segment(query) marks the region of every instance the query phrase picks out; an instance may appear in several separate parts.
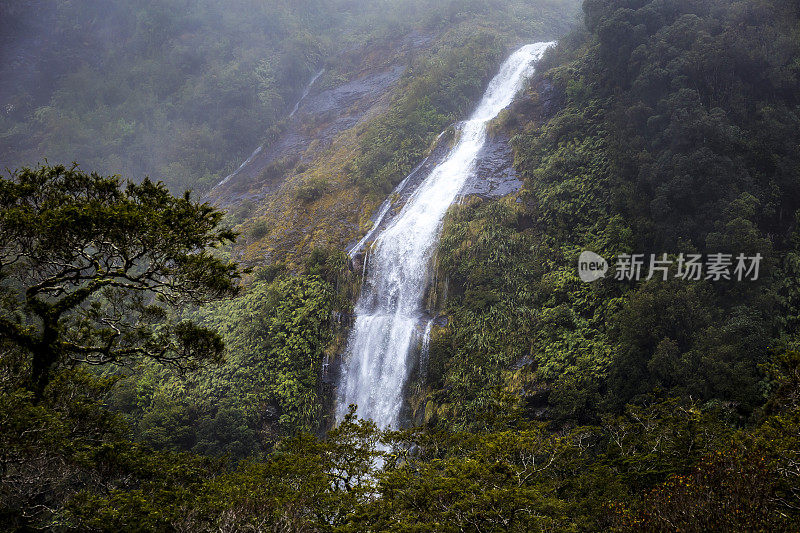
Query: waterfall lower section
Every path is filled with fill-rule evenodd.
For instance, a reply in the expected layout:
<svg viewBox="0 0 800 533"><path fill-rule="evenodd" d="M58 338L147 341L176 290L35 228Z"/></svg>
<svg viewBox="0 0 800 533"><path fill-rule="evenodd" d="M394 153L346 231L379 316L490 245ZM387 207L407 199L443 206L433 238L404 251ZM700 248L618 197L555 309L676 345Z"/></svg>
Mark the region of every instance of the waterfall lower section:
<svg viewBox="0 0 800 533"><path fill-rule="evenodd" d="M537 43L524 46L510 56L490 84L480 103L470 119L460 124L456 143L444 160L430 172L388 227L378 235L372 246L362 292L355 309L356 320L348 341L338 394L337 418L341 419L350 404L356 404L358 417L371 419L381 428L398 426L409 365L409 354L427 328L423 300L429 280L430 260L435 250L444 216L473 171L477 157L486 140L486 125L509 105L526 80L533 72L535 63L553 43Z"/></svg>

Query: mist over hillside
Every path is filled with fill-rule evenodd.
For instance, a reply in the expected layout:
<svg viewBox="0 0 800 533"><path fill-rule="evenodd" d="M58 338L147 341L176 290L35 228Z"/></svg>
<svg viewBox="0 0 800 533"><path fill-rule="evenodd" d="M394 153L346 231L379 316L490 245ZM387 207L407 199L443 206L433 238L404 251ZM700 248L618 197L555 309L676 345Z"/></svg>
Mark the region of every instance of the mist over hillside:
<svg viewBox="0 0 800 533"><path fill-rule="evenodd" d="M454 0L446 2L403 1L300 0L291 2L247 0L190 2L166 0L141 4L118 0L77 2L50 0L23 1L9 0L0 7L2 29L0 61L0 167L13 168L45 161L68 164L74 161L89 169L140 179L146 175L163 180L177 193L187 188L205 191L232 171L286 118L314 73L338 62L340 53L418 30L435 34L462 19L520 29L546 21L552 34L563 32L570 17L558 18L563 2L556 0L529 5L524 2Z"/></svg>
<svg viewBox="0 0 800 533"><path fill-rule="evenodd" d="M0 531L333 532L795 532L800 522L800 6L799 0L147 0L7 0L0 4L0 169L0 268Z"/></svg>

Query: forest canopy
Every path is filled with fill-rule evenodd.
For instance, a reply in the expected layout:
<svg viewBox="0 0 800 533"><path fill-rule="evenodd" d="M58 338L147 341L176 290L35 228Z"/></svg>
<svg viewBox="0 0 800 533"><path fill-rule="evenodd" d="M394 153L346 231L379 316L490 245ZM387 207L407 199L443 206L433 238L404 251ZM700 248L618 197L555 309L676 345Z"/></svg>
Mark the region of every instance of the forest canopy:
<svg viewBox="0 0 800 533"><path fill-rule="evenodd" d="M545 56L525 88L489 128L491 143L507 143L521 189L505 196L471 195L452 205L445 219L428 291L430 335L426 355L410 359L402 428L383 429L350 413L334 420L336 376L369 260L322 236L336 228L353 239L369 225L349 227L337 218L353 195L383 199L434 148L438 131L446 144L458 134L447 126L468 114L502 56L518 37L543 40L567 25L576 2L503 0L365 2L356 0L193 2L166 0L146 3L13 0L0 6L0 161L18 168L0 182L0 530L109 531L512 531L795 531L800 513L800 3L775 0L584 0L581 20ZM339 61L386 65L398 35L440 34L410 68L371 116L315 160L273 165L268 172L287 173L288 188L273 196L288 209L270 212L265 197L246 196L226 214L180 190L209 188L282 124L312 74ZM620 254L739 253L763 255L762 276L750 282L670 279L580 281L575 266L583 249L611 258ZM81 166L19 162L44 157L82 161ZM240 245L226 224L246 219ZM312 136L318 124L301 125Z"/></svg>

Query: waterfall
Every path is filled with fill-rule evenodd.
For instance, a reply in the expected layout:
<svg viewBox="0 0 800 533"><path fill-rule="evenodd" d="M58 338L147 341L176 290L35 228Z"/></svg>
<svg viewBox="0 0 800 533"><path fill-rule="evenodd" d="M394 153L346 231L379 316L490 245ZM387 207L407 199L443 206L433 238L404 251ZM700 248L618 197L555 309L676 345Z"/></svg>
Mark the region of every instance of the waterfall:
<svg viewBox="0 0 800 533"><path fill-rule="evenodd" d="M370 266L355 310L356 320L347 345L338 395L337 417L341 419L350 404L357 404L357 416L371 419L381 428L398 425L408 367L408 356L418 331L417 323L424 318L423 299L428 282L430 259L435 249L444 216L473 170L476 159L486 140L486 124L508 106L533 70L533 65L553 43L537 43L524 46L510 56L490 83L480 103L470 119L460 124L460 134L455 145L445 159L432 170L387 228L379 234L371 248Z"/></svg>
<svg viewBox="0 0 800 533"><path fill-rule="evenodd" d="M259 146L233 173L227 176L216 185L212 189L212 191L217 188L224 185L231 179L234 177L258 155L262 150L264 146Z"/></svg>
<svg viewBox="0 0 800 533"><path fill-rule="evenodd" d="M296 103L293 109L289 115L289 118L292 118L297 112L301 104L309 94L314 84L317 80L325 71L325 69L322 69L315 74L307 85L300 99Z"/></svg>
<svg viewBox="0 0 800 533"><path fill-rule="evenodd" d="M410 174L403 179L395 188L392 193L381 205L378 210L378 215L374 218L374 222L370 230L351 248L347 252L350 258L354 258L357 254L372 238L375 233L378 229L394 203L395 196L400 194L404 189L406 185L416 174L422 170L430 158L430 156L428 156L412 170ZM437 137L434 144L444 135L445 131L443 131Z"/></svg>

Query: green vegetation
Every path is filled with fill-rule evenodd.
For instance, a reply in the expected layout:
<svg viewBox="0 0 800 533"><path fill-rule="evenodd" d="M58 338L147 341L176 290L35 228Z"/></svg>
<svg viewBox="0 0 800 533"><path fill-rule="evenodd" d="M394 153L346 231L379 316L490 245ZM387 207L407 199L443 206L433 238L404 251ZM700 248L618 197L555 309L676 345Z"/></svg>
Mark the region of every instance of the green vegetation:
<svg viewBox="0 0 800 533"><path fill-rule="evenodd" d="M523 42L557 38L573 24L577 1L538 0L534 2L451 2L448 7L430 1L417 12L409 11L415 17L414 32L371 41L355 52L344 53L329 60L330 68L320 80L322 86L385 70L389 66L405 68L405 72L387 94L371 107L361 122L335 136L330 147L301 162L291 156L279 159L265 169L250 192L259 196L262 181L271 185L257 218L243 221L243 234L264 218L272 222L269 232L242 244L245 261L260 265L269 261L285 262L292 268L299 267L313 249L330 247L343 248L364 230L372 213L385 197L431 150L438 135L454 123L467 117L490 79L509 52ZM304 123L302 131L311 134L336 127L337 121L324 114ZM424 43L410 47L407 40ZM451 139L445 135L439 142L446 143Z"/></svg>
<svg viewBox="0 0 800 533"><path fill-rule="evenodd" d="M7 2L2 9L4 25L8 30L9 54L19 54L4 63L4 112L0 117L0 159L7 165L32 165L47 158L52 162L78 162L103 173L120 172L129 176L164 175L173 191L208 188L233 169L291 107L308 79L321 63L331 42L323 35L330 30L330 11L311 8L316 2L303 2L312 16L302 19L280 2L199 2L165 1L146 6L120 1L75 3L51 0L33 2Z"/></svg>
<svg viewBox="0 0 800 533"><path fill-rule="evenodd" d="M322 417L321 370L324 350L332 340L330 317L334 300L330 284L318 276L309 275L301 277L280 278L270 283L259 281L249 286L242 297L203 308L196 315L200 323L219 332L226 346L225 362L196 374L180 376L162 367L151 365L139 369L136 379L123 380L109 398L112 406L126 415L138 439L157 449L170 450L187 450L208 455L229 455L238 459L270 449L277 437L302 431L317 430Z"/></svg>
<svg viewBox="0 0 800 533"><path fill-rule="evenodd" d="M403 90L401 99L395 103L387 114L372 122L360 141L360 154L353 164L356 181L365 188L387 193L412 170L413 166L420 161L438 133L458 119L465 116L483 92L485 85L493 74L497 64L503 59L505 50L497 36L487 31L469 35L454 48L445 48L443 52L431 58L424 64L414 67L414 71L418 72Z"/></svg>
<svg viewBox="0 0 800 533"><path fill-rule="evenodd" d="M432 396L443 414L451 407L464 422L485 403L489 386L501 384L528 395L530 412L567 420L594 422L646 397L681 397L733 405L741 417L748 417L763 401L768 386L759 370L775 350L796 345L795 259L797 254L798 164L800 75L796 9L772 2L691 1L676 5L644 2L586 2L587 31L568 37L543 63L547 68L532 85L526 99L514 107L515 123L526 124L514 140L516 166L526 180L521 203L477 201L454 209L442 241L439 279L450 279L446 309L453 322L437 335L431 363L438 381ZM608 279L589 285L579 281L575 267L579 251L588 249L610 258L622 253L761 253L766 259L759 282L653 280L629 283ZM559 100L561 107L542 120L543 107Z"/></svg>
<svg viewBox="0 0 800 533"><path fill-rule="evenodd" d="M29 387L40 396L55 369L79 363L94 365L123 364L146 357L184 369L198 359L220 360L223 348L219 335L190 321L176 321L169 316L170 310L186 304L200 304L236 294L237 265L216 258L208 250L234 240L235 234L218 227L223 215L206 204L191 203L188 193L183 199L171 196L163 185L146 180L139 185L129 183L123 191L118 177L105 177L59 166L22 170L5 179L0 177L0 303L0 331L5 342L29 357Z"/></svg>
<svg viewBox="0 0 800 533"><path fill-rule="evenodd" d="M312 161L280 160L266 170L276 181L295 171L270 202L248 198L231 217L242 224L244 246L235 246L219 212L148 180L124 186L121 179L55 165L19 170L0 183L0 530L82 531L794 531L800 521L800 337L800 152L800 4L775 0L585 0L584 22L545 57L525 93L491 128L512 135L516 170L525 179L522 192L502 199L468 198L447 214L430 301L447 320L434 327L428 366L408 388L417 428L385 433L351 415L332 429L329 365L341 352L360 279L341 250L367 212L426 153L435 135L467 112L501 58L520 37L549 37L544 21L566 21L572 3L462 0L435 5L413 0L393 3L317 0L295 10L270 2L234 2L224 12L216 3L147 5L42 3L42 21L32 20L19 1L0 6L7 43L49 21L59 21L44 47L66 42L62 71L31 66L42 88L21 90L0 120L2 154L75 155L105 169L165 172L172 187L204 186L228 171L271 125L273 133L306 77L336 50L366 43L372 67L395 56L379 48L410 29L431 33L435 44L407 62L411 67L373 116L340 136ZM622 253L761 253L765 259L757 282L660 280L580 282L576 258L586 248L609 258ZM123 29L95 65L80 54L118 17ZM323 83L337 83L355 56L342 54ZM240 276L232 257L260 266ZM191 114L189 100L198 96L203 118ZM241 119L241 138L224 141ZM144 158L152 141L166 150ZM0 80L0 94L16 81Z"/></svg>
<svg viewBox="0 0 800 533"><path fill-rule="evenodd" d="M111 384L79 371L64 372L50 384L43 401L35 405L24 392L9 393L7 378L0 399L0 420L4 428L36 428L36 432L2 431L3 472L0 511L5 527L49 525L60 529L103 531L202 531L283 528L293 531L520 531L671 531L676 525L690 531L717 530L791 531L798 518L796 454L800 424L797 401L800 379L798 353L788 353L776 358L770 374L777 386L753 427L737 430L726 423L736 415L726 408L704 409L693 403L673 401L628 408L621 415L605 417L599 425L554 432L545 424L526 420L507 398L498 395L481 415L482 430L469 432L417 430L382 435L368 422L347 418L322 441L307 434L284 440L262 461L244 461L236 465L191 454L150 450L126 441L121 423L99 404Z"/></svg>

